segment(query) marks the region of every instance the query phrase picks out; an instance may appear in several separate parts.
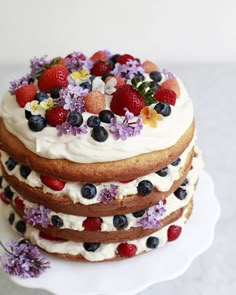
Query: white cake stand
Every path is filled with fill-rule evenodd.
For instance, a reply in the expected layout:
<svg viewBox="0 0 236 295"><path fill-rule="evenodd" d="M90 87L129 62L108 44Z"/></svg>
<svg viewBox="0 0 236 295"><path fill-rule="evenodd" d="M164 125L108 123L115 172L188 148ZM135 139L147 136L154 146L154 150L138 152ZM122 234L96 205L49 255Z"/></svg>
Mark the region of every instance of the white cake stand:
<svg viewBox="0 0 236 295"><path fill-rule="evenodd" d="M213 182L209 175L203 171L200 176L198 187L194 197L194 207L192 215L186 225L180 238L164 247L131 259L115 262L91 263L84 263L65 261L49 256L51 263L51 269L47 270L43 275L36 279L21 279L17 277L10 277L12 281L21 286L29 288L42 289L57 295L77 294L90 295L116 295L120 294L125 295L135 294L139 292L153 284L173 279L184 273L196 257L208 249L213 242L215 226L220 214L220 207L215 195ZM14 233L4 218L0 215L0 230L1 240L5 242L10 239L18 240L18 234Z"/></svg>

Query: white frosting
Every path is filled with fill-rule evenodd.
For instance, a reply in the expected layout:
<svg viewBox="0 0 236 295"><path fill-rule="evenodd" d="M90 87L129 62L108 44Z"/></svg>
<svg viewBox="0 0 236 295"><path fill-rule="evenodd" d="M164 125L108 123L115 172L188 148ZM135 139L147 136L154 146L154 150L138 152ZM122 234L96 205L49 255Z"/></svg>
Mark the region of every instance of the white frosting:
<svg viewBox="0 0 236 295"><path fill-rule="evenodd" d="M56 128L48 126L40 132L34 132L29 129L28 122L25 118L25 112L24 108L20 108L17 103L15 97L7 93L2 101L0 113L9 132L18 137L21 142L31 151L41 156L52 159L57 159L64 158L74 162L87 163L111 161L129 158L137 155L167 148L175 144L191 124L193 117L193 112L192 103L182 82L178 80L181 91L181 96L177 99L176 104L172 109L171 115L162 119L158 123L158 127L154 128L144 125L140 135L128 138L126 141L118 140L114 140L110 133L108 139L102 143L95 141L91 136L91 128L87 134L75 136L69 134L61 137L57 136ZM91 114L86 111L83 115L84 123ZM105 98L110 101L110 95ZM107 123L102 125L107 128Z"/></svg>

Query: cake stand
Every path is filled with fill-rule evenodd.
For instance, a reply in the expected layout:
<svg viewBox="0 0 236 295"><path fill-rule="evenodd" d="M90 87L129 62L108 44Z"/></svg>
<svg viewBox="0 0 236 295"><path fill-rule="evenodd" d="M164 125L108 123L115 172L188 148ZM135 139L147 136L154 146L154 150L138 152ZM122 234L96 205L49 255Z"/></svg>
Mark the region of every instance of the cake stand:
<svg viewBox="0 0 236 295"><path fill-rule="evenodd" d="M204 171L202 171L194 198L194 207L192 215L186 225L182 234L176 241L169 243L164 247L136 257L122 261L95 263L86 263L66 261L55 258L52 256L48 256L51 262L51 268L37 279L21 279L17 277L9 277L13 282L21 286L30 288L46 290L57 295L77 294L90 295L129 295L138 293L153 284L176 278L185 272L195 258L209 248L213 241L215 226L220 214L220 207L214 192L214 186L211 177ZM0 233L2 242L12 239L16 240L19 238L18 234L14 233L4 218L0 214Z"/></svg>

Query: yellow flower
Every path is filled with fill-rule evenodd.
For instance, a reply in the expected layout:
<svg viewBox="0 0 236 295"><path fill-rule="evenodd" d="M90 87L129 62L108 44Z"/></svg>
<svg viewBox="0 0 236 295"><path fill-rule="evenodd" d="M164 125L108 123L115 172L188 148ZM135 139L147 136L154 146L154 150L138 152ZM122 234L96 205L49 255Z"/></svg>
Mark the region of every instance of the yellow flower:
<svg viewBox="0 0 236 295"><path fill-rule="evenodd" d="M145 106L141 111L140 113L142 120L144 124L148 124L151 128L156 128L157 126L157 121L160 120L161 120L162 116L159 114L153 109L151 109L147 106Z"/></svg>
<svg viewBox="0 0 236 295"><path fill-rule="evenodd" d="M44 100L40 102L40 106L45 110L52 108L53 104L53 100L50 96L48 99L44 99Z"/></svg>
<svg viewBox="0 0 236 295"><path fill-rule="evenodd" d="M39 110L40 110L40 105L39 105L37 100L34 100L30 102L30 109L32 113L34 113Z"/></svg>
<svg viewBox="0 0 236 295"><path fill-rule="evenodd" d="M82 69L80 72L76 71L70 74L70 76L76 83L77 81L81 82L85 81L89 79L89 74L86 69Z"/></svg>

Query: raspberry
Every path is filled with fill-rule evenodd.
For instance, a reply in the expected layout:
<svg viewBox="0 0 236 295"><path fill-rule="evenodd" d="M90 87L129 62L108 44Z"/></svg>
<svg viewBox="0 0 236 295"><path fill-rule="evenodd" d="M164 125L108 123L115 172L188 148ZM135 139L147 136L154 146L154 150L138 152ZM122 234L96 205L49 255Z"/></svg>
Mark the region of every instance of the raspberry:
<svg viewBox="0 0 236 295"><path fill-rule="evenodd" d="M180 87L176 79L168 79L161 84L161 89L167 89L171 90L175 92L177 97L181 96L180 95Z"/></svg>
<svg viewBox="0 0 236 295"><path fill-rule="evenodd" d="M176 102L176 93L174 91L167 89L159 89L153 94L155 95L153 95L155 99L159 102L162 102L167 103L174 106Z"/></svg>
<svg viewBox="0 0 236 295"><path fill-rule="evenodd" d="M38 81L38 86L40 90L46 92L46 93L50 93L51 91L57 87L67 87L68 83L67 78L70 73L66 67L60 64L57 64L50 67L50 68L45 70L39 78Z"/></svg>
<svg viewBox="0 0 236 295"><path fill-rule="evenodd" d="M103 110L105 109L105 96L101 91L97 90L94 90L90 92L84 97L84 102L86 111L87 111L94 114L98 114Z"/></svg>
<svg viewBox="0 0 236 295"><path fill-rule="evenodd" d="M8 205L9 203L10 205L10 202L8 198L6 197L4 193L0 193L0 198L4 203Z"/></svg>
<svg viewBox="0 0 236 295"><path fill-rule="evenodd" d="M130 258L134 256L136 254L137 248L134 244L122 243L117 247L117 250L118 254L122 257Z"/></svg>
<svg viewBox="0 0 236 295"><path fill-rule="evenodd" d="M135 115L135 116L140 114L140 112L145 105L145 102L140 94L130 85L126 84L118 88L118 89L113 95L113 97L111 101L110 107L113 113L114 113L121 116L125 114L125 108L126 108Z"/></svg>
<svg viewBox="0 0 236 295"><path fill-rule="evenodd" d="M61 106L57 106L51 109L47 110L45 115L47 122L49 125L54 127L61 124L66 121L67 117L67 111Z"/></svg>
<svg viewBox="0 0 236 295"><path fill-rule="evenodd" d="M159 67L158 69L157 65L150 61L147 60L143 62L142 66L144 70L146 73L150 73L154 71L159 71Z"/></svg>
<svg viewBox="0 0 236 295"><path fill-rule="evenodd" d="M25 206L22 199L21 199L17 196L14 200L15 205L17 209L18 209L22 212L24 212Z"/></svg>
<svg viewBox="0 0 236 295"><path fill-rule="evenodd" d="M111 67L110 63L106 61L98 60L93 66L91 70L91 74L97 76L102 76L107 73L111 71Z"/></svg>
<svg viewBox="0 0 236 295"><path fill-rule="evenodd" d="M104 61L108 60L108 58L107 54L103 51L98 51L94 53L90 59L91 60L95 63L100 60Z"/></svg>
<svg viewBox="0 0 236 295"><path fill-rule="evenodd" d="M43 184L56 191L60 191L64 188L65 184L65 182L55 179L53 179L53 178L41 175L40 178Z"/></svg>
<svg viewBox="0 0 236 295"><path fill-rule="evenodd" d="M127 61L131 60L135 60L135 59L132 55L126 54L122 54L124 55L120 55L117 60L118 63L122 64L126 64Z"/></svg>
<svg viewBox="0 0 236 295"><path fill-rule="evenodd" d="M180 235L182 231L182 227L174 225L173 225L169 227L167 233L168 240L169 242L172 241L176 240Z"/></svg>
<svg viewBox="0 0 236 295"><path fill-rule="evenodd" d="M37 92L37 89L35 85L31 84L27 85L22 86L15 91L16 99L17 103L23 108L25 105L25 104L34 100L34 97Z"/></svg>
<svg viewBox="0 0 236 295"><path fill-rule="evenodd" d="M100 230L101 229L102 219L99 217L88 217L83 221L83 225L85 229L85 230L92 231Z"/></svg>

